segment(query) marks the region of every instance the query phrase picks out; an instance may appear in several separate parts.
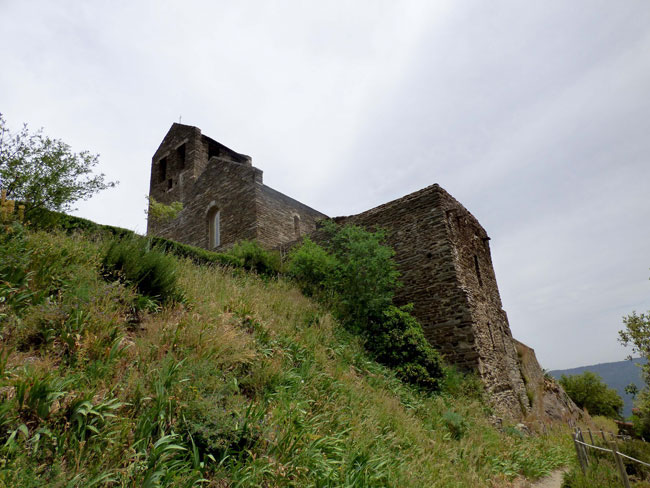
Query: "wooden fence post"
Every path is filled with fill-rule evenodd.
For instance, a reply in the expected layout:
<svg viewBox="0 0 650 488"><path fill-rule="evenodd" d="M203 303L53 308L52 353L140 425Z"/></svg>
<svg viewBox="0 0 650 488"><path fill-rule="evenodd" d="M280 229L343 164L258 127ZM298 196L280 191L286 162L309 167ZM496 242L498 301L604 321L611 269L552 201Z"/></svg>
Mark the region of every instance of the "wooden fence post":
<svg viewBox="0 0 650 488"><path fill-rule="evenodd" d="M589 465L589 458L586 446L585 447L583 444L579 444L582 450L585 463L588 468ZM583 443L585 443L584 437L583 437L581 429L578 428L578 434L579 440Z"/></svg>
<svg viewBox="0 0 650 488"><path fill-rule="evenodd" d="M576 433L574 433L573 436L574 444L576 451L577 456L583 475L586 475L586 467L583 460L582 453L581 449L579 448L581 447L578 442L578 437Z"/></svg>
<svg viewBox="0 0 650 488"><path fill-rule="evenodd" d="M596 445L595 444L590 428L588 428L588 431L591 442L592 445Z"/></svg>
<svg viewBox="0 0 650 488"><path fill-rule="evenodd" d="M630 483L626 471L624 463L622 458L618 452L616 444L613 441L611 444L612 453L613 452L618 469L625 488L630 488Z"/></svg>
<svg viewBox="0 0 650 488"><path fill-rule="evenodd" d="M604 431L601 428L600 432L604 442L606 443L607 441Z"/></svg>

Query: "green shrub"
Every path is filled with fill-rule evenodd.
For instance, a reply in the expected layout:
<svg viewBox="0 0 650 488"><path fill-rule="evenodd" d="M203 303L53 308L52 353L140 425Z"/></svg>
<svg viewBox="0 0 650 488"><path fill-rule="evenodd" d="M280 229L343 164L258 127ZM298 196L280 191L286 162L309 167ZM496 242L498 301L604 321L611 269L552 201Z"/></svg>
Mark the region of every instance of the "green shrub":
<svg viewBox="0 0 650 488"><path fill-rule="evenodd" d="M607 462L599 462L591 465L586 475L584 475L578 466L573 466L570 471L564 474L562 488L608 488L622 486L622 482L615 466Z"/></svg>
<svg viewBox="0 0 650 488"><path fill-rule="evenodd" d="M70 234L77 232L87 235L105 235L114 237L127 238L137 236L134 232L130 230L113 226L98 224L87 219L45 209L34 209L30 214L30 220L29 224L31 228L50 231L56 229L62 230Z"/></svg>
<svg viewBox="0 0 650 488"><path fill-rule="evenodd" d="M312 241L309 237L305 237L301 245L293 249L290 254L287 267L287 273L299 286L304 294L320 298L326 300L330 299L329 293L334 284L332 278L335 274L338 264L337 260L320 246Z"/></svg>
<svg viewBox="0 0 650 488"><path fill-rule="evenodd" d="M121 240L112 240L102 260L102 272L106 279L113 280L121 279L135 286L139 293L161 302L180 299L181 295L177 285L176 262L172 257L152 248L146 239L125 239Z"/></svg>
<svg viewBox="0 0 650 488"><path fill-rule="evenodd" d="M621 418L621 411L623 407L623 401L616 391L605 384L600 376L590 371L586 371L581 374L568 376L562 375L559 382L569 396L576 404L579 408L586 408L591 415L601 415L613 418Z"/></svg>
<svg viewBox="0 0 650 488"><path fill-rule="evenodd" d="M398 375L405 381L419 386L429 390L438 390L440 386L440 379L444 376L441 357L425 338L421 327L416 318L409 313L409 308L399 308L391 304L383 312L381 317L373 319L365 333L367 349L373 354L377 361L395 369Z"/></svg>
<svg viewBox="0 0 650 488"><path fill-rule="evenodd" d="M484 385L480 378L474 373L464 372L451 365L447 365L444 369L444 375L442 389L445 393L453 397L464 397L483 401L485 392Z"/></svg>
<svg viewBox="0 0 650 488"><path fill-rule="evenodd" d="M339 297L336 309L338 317L349 326L360 327L366 326L372 317L379 317L391 305L395 290L399 285L396 266L392 258L395 254L393 249L383 244L386 234L382 231L370 232L360 227L347 225L339 228L333 222L324 224L324 229L330 236L326 247L338 262L331 279Z"/></svg>
<svg viewBox="0 0 650 488"><path fill-rule="evenodd" d="M281 269L281 260L279 252L265 250L257 242L251 241L242 241L234 246L229 252L229 255L237 259L245 269L253 271L261 275L268 276L277 276Z"/></svg>
<svg viewBox="0 0 650 488"><path fill-rule="evenodd" d="M234 267L242 267L242 263L240 259L225 253L219 253L208 251L204 249L180 243L172 240L159 237L152 237L151 241L154 247L160 251L180 257L189 259L199 265L218 265Z"/></svg>
<svg viewBox="0 0 650 488"><path fill-rule="evenodd" d="M397 269L393 260L394 250L382 244L386 236L381 232L370 232L356 226L338 227L330 221L323 226L323 230L328 239L324 248L308 238L290 253L287 268L289 274L306 293L319 299L331 307L339 320L350 330L363 336L368 350L378 362L393 368L402 380L428 390L438 390L441 385L440 380L444 375L441 358L425 338L421 326L411 314L408 307L398 308L392 304L395 288L399 286Z"/></svg>
<svg viewBox="0 0 650 488"><path fill-rule="evenodd" d="M618 448L620 452L636 459L646 462L650 461L650 444L641 440L633 439L619 444ZM623 458L627 473L640 479L650 480L650 468L630 460Z"/></svg>
<svg viewBox="0 0 650 488"><path fill-rule="evenodd" d="M260 413L263 418L264 410L253 408L251 404L247 408L242 397L232 396L225 406L223 400L207 397L191 402L184 410L182 425L190 439L188 444L194 443L202 457L211 456L215 459L221 459L227 454L238 456L243 455L259 440L261 433Z"/></svg>

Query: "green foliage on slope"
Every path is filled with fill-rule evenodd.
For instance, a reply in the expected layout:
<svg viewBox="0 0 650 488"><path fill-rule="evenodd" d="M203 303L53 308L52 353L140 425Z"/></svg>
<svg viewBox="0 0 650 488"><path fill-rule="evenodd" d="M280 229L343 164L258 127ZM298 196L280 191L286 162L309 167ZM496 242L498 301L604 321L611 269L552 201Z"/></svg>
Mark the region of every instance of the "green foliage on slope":
<svg viewBox="0 0 650 488"><path fill-rule="evenodd" d="M631 414L634 399L632 394L626 393L626 387L632 383L640 390L643 388L644 382L642 378L642 370L641 366L647 362L642 358L634 358L629 360L591 365L563 370L556 370L548 372L558 380L563 375L569 376L583 373L586 371L590 371L599 375L607 386L616 390L619 395L623 398L624 404L622 414L624 418L628 418Z"/></svg>
<svg viewBox="0 0 650 488"><path fill-rule="evenodd" d="M515 476L539 477L572 458L571 446L564 430L529 438L510 428L499 432L489 424L489 411L474 380L447 369L440 393L430 394L401 382L393 372L369 358L360 339L339 325L323 306L302 295L291 283L217 266L198 266L189 258L173 258L177 286L184 298L143 307L143 291L135 281L103 273L102 263L115 237L99 234L89 237L57 231L22 231L18 225L0 238L0 255L14 261L0 260L0 486L212 486L337 487L505 486Z"/></svg>
<svg viewBox="0 0 650 488"><path fill-rule="evenodd" d="M323 226L327 238L323 247L306 238L301 245L291 251L287 265L288 274L296 281L305 293L318 299L332 310L334 314L349 330L359 334L364 339L366 348L375 360L394 369L402 380L430 391L438 391L443 373L441 357L425 338L422 328L415 317L410 314L411 308L405 307L399 308L393 305L394 290L399 286L396 266L392 258L395 252L383 243L385 237L382 231L371 232L356 226L339 227L330 221Z"/></svg>
<svg viewBox="0 0 650 488"><path fill-rule="evenodd" d="M578 407L586 409L591 415L600 415L617 419L621 418L621 411L623 407L623 400L614 389L610 388L605 384L600 376L590 371L586 371L579 375L568 376L562 375L559 382L571 399L575 402Z"/></svg>

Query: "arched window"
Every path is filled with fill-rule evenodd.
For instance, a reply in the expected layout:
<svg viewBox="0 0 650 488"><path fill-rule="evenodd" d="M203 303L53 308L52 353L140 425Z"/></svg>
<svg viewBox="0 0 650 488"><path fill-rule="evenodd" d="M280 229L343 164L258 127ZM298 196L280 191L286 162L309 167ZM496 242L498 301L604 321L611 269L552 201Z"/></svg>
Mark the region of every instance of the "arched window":
<svg viewBox="0 0 650 488"><path fill-rule="evenodd" d="M300 217L296 215L295 215L293 219L294 219L294 233L296 238L300 237Z"/></svg>
<svg viewBox="0 0 650 488"><path fill-rule="evenodd" d="M209 248L212 249L220 246L220 213L218 207L212 207L208 212L207 216L208 222L208 234Z"/></svg>

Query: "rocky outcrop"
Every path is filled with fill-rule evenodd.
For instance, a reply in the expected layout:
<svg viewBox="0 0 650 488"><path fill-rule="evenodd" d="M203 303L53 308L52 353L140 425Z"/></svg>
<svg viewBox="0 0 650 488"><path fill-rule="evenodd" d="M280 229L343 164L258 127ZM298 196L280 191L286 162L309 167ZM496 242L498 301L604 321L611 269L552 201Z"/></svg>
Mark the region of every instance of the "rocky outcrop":
<svg viewBox="0 0 650 488"><path fill-rule="evenodd" d="M560 385L550 376L546 374L539 364L533 349L513 338L516 348L520 370L525 382L527 394L531 404L530 411L525 420L530 424L540 423L547 423L551 421L572 422L588 419L588 414L577 407Z"/></svg>

